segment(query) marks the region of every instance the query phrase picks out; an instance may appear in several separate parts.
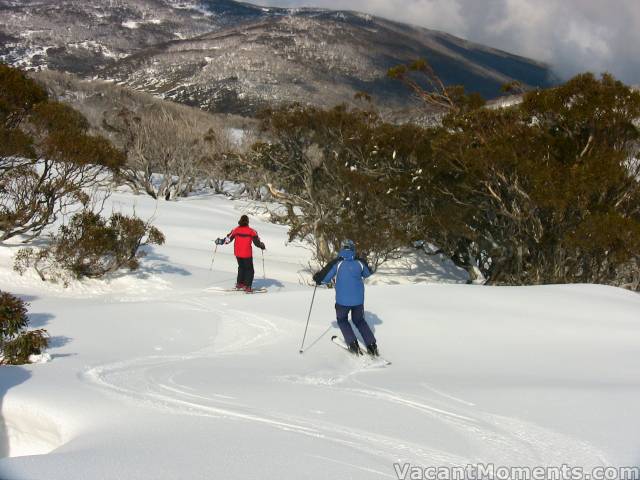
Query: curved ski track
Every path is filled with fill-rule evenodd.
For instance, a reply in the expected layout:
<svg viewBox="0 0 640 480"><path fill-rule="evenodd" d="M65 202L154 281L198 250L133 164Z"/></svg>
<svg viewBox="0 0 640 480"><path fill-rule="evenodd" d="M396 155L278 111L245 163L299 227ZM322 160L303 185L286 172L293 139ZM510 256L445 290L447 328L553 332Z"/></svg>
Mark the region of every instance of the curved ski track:
<svg viewBox="0 0 640 480"><path fill-rule="evenodd" d="M425 399L368 385L356 367L343 376L324 378L321 371L312 382L303 376L273 377L274 389L284 382L294 382L301 388L330 389L337 396L347 399L377 403L376 409L392 404L410 410L412 414L426 417L443 425L468 439L475 449L472 456L466 456L369 430L278 411L266 410L258 404L243 404L228 395L220 394L201 395L196 391L175 381L175 376L183 370L181 363L192 360L220 358L229 355L240 355L252 349L277 343L283 333L274 322L261 316L243 311L215 308L202 301L192 299L179 301L187 306L218 315L221 322L230 321L226 318L233 314L234 330L240 333L238 337L224 346L210 345L200 350L185 355L155 355L92 367L83 373L82 378L112 393L123 396L134 402L175 414L230 419L240 422L254 422L276 429L339 444L388 461L390 466L395 462L409 462L415 465L465 465L484 461L485 455L496 457L497 452L508 452L508 458L517 457L521 465L548 465L571 462L575 465L607 464L603 454L587 443L522 420L479 411L470 403L426 386L437 405L448 402L446 409L429 403ZM211 371L211 384L216 384L215 371ZM391 476L381 472L370 471L383 476ZM360 470L367 467L353 465Z"/></svg>

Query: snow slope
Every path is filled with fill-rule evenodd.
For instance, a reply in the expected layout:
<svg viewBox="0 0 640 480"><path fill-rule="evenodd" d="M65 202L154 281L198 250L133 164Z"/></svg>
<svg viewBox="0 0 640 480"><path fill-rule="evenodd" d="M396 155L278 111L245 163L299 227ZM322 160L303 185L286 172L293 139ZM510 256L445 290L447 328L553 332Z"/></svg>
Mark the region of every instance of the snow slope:
<svg viewBox="0 0 640 480"><path fill-rule="evenodd" d="M50 363L0 369L0 479L274 479L278 478L349 479L397 478L393 464L407 462L424 467L490 462L502 466L572 465L590 468L596 465L640 466L640 366L636 358L640 341L640 296L620 289L590 285L500 288L463 285L464 277L450 265L407 257L386 268L367 288L366 315L376 333L382 354L394 362L389 368L367 368L364 361L349 357L328 340L337 331L333 319L333 292L322 287L317 293L304 356L298 352L313 288L305 285L310 254L302 245L286 244L286 227L251 221L267 245L265 279L260 256L256 257L256 284L268 287L268 294L248 295L220 291L234 282L235 264L231 247L220 248L210 273L212 240L228 231L248 205L214 196L197 196L178 202L160 202L119 192L110 200L112 209L151 216L167 237L167 244L151 251L140 272L102 281L75 282L68 288L41 283L34 275L17 276L9 267L16 247L0 247L0 287L29 299L32 326L47 328L53 337Z"/></svg>

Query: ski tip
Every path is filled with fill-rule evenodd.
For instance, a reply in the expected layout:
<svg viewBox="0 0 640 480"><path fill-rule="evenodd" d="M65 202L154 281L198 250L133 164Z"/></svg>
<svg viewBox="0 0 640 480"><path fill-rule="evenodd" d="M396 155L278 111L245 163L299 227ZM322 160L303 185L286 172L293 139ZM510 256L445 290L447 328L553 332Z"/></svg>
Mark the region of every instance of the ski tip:
<svg viewBox="0 0 640 480"><path fill-rule="evenodd" d="M337 337L337 335L333 335L331 338L332 341L336 339Z"/></svg>

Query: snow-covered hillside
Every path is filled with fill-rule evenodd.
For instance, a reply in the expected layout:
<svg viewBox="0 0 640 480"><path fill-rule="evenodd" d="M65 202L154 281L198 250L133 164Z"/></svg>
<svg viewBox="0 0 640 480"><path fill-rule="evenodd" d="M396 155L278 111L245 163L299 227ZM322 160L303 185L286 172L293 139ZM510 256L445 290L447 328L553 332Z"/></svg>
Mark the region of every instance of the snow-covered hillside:
<svg viewBox="0 0 640 480"><path fill-rule="evenodd" d="M515 80L530 87L548 87L558 82L548 65L467 41L442 32L400 23L361 13L310 8L268 8L230 0L17 0L0 2L0 61L27 69L52 69L110 81L213 112L253 116L265 107L292 102L325 107L344 103L355 106L354 95L359 92L367 92L380 109L394 119L424 118L426 106L417 104L410 91L399 82L386 77L386 69L421 58L427 59L446 85L464 85L467 91L478 92L488 98L500 96L501 85Z"/></svg>
<svg viewBox="0 0 640 480"><path fill-rule="evenodd" d="M0 457L0 478L5 479L358 479L399 478L393 465L407 462L420 467L492 463L498 466L636 466L640 464L640 365L637 360L640 341L640 296L621 289L589 285L501 288L464 285L464 276L450 265L409 256L395 262L369 281L365 309L383 355L394 363L386 368L372 368L333 345L329 336L339 333L334 323L333 292L323 287L316 296L304 355L298 353L313 289L307 285L310 255L303 245L286 243L286 228L251 219L267 246L264 279L261 256L256 257L256 284L269 288L266 294L247 295L221 291L234 283L236 264L230 246L219 249L211 272L212 239L229 232L248 205L215 196L197 196L178 202L156 202L120 192L109 200L112 209L154 218L168 242L150 252L140 272L102 281L75 282L68 288L43 283L34 275L19 276L11 270L11 256L18 247L0 247L0 288L29 300L32 326L47 328L52 337L51 362L19 367L0 367Z"/></svg>

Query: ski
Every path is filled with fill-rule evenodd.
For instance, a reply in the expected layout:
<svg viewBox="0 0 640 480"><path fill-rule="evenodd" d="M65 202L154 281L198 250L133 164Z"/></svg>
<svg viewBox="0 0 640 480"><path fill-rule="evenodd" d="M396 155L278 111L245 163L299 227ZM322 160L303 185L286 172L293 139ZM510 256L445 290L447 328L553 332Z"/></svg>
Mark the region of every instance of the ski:
<svg viewBox="0 0 640 480"><path fill-rule="evenodd" d="M209 287L204 290L209 292L232 293L241 293L250 294L265 293L269 291L266 288L262 287L254 289L250 292L246 292L245 290L241 289L230 288L230 289L225 288Z"/></svg>
<svg viewBox="0 0 640 480"><path fill-rule="evenodd" d="M268 291L266 288L256 288L258 289L254 289L250 292L244 292L247 294L266 293Z"/></svg>
<svg viewBox="0 0 640 480"><path fill-rule="evenodd" d="M391 365L391 362L380 356L373 356L366 353L366 348L362 348L362 344L360 347L363 352L363 354L359 356L355 356L349 349L342 339L335 335L331 337L332 343L343 349L356 358L361 358L364 360L370 360L372 363L368 366L379 366L381 367Z"/></svg>

